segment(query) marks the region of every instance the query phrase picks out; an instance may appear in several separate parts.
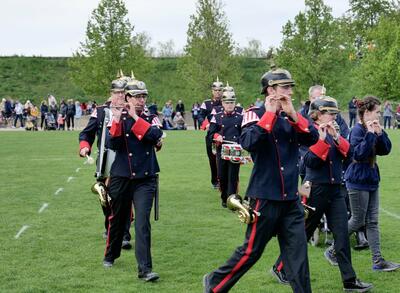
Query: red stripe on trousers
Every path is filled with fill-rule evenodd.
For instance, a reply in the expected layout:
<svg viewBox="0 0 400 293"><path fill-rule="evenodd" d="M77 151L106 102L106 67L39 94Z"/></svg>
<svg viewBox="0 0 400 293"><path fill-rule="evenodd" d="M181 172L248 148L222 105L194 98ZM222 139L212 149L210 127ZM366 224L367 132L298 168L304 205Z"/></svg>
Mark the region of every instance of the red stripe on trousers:
<svg viewBox="0 0 400 293"><path fill-rule="evenodd" d="M104 254L105 256L107 252L107 251L109 247L110 233L110 228L111 224L110 223L113 218L114 215L112 213L108 218L109 223L107 231L107 235L106 248Z"/></svg>
<svg viewBox="0 0 400 293"><path fill-rule="evenodd" d="M250 236L248 246L245 252L245 254L239 261L232 270L212 291L215 293L217 293L233 276L247 261L253 249L254 241L256 235L256 231L257 217L256 220L253 224L252 230ZM258 211L259 205L259 200L257 200L255 211Z"/></svg>

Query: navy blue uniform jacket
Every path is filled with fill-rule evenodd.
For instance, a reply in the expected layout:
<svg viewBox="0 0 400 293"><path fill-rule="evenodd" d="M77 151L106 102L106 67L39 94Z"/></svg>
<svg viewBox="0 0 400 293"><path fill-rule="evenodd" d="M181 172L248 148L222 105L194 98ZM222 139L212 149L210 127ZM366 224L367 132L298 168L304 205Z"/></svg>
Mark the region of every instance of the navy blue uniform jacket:
<svg viewBox="0 0 400 293"><path fill-rule="evenodd" d="M156 156L155 149L156 145L162 137L162 130L159 128L160 124L156 115L142 113L136 122L128 113L122 115L118 123L113 119L110 131L111 136L110 141L110 148L116 151L116 156L110 172L112 176L121 177L125 177L133 179L139 179L153 177L160 171Z"/></svg>
<svg viewBox="0 0 400 293"><path fill-rule="evenodd" d="M266 112L264 107L259 108L253 108L244 113L242 128L242 132L240 140L242 147L250 152L254 163L246 196L256 198L281 201L298 199L298 165L299 145L312 146L318 139L318 132L314 126L308 120L298 113L298 121L295 123L288 118L284 112L278 114L270 112Z"/></svg>
<svg viewBox="0 0 400 293"><path fill-rule="evenodd" d="M304 163L306 167L306 173L305 180L310 181L313 183L326 184L341 184L342 180L343 160L349 155L350 145L346 139L341 136L340 135L337 143L330 134L327 134L325 141L318 139L317 143L310 147L304 155Z"/></svg>
<svg viewBox="0 0 400 293"><path fill-rule="evenodd" d="M241 132L241 128L243 116L240 114L233 111L232 113L228 114L224 112L217 113L211 120L210 126L208 134L210 141L218 137L218 136L222 136L222 139L225 140L234 142L239 143L240 136Z"/></svg>

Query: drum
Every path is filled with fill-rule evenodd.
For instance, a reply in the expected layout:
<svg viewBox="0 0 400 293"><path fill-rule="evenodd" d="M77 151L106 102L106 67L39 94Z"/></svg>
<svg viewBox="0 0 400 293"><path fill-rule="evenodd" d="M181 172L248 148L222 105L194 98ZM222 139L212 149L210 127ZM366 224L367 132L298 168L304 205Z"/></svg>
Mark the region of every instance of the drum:
<svg viewBox="0 0 400 293"><path fill-rule="evenodd" d="M231 144L222 144L221 149L221 159L230 161L233 163L237 163L244 164L250 162L251 162L251 158L248 152L242 148L240 144L233 143Z"/></svg>

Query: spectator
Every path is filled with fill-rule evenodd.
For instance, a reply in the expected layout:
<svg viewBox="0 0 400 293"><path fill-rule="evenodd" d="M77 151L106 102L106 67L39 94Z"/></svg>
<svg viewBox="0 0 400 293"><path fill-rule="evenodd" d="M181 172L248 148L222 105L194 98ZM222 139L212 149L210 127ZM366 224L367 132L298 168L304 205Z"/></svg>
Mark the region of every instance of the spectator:
<svg viewBox="0 0 400 293"><path fill-rule="evenodd" d="M186 130L185 122L184 118L181 113L182 112L176 112L176 114L173 120L173 121L175 125L175 129L178 130Z"/></svg>
<svg viewBox="0 0 400 293"><path fill-rule="evenodd" d="M82 116L82 110L81 105L79 101L76 101L75 104L75 122L76 128L79 128L80 126L80 119Z"/></svg>
<svg viewBox="0 0 400 293"><path fill-rule="evenodd" d="M178 112L180 112L183 118L185 117L185 108L183 103L182 100L178 100L178 104L177 102L175 109L176 114Z"/></svg>
<svg viewBox="0 0 400 293"><path fill-rule="evenodd" d="M49 111L49 108L45 100L43 100L40 107L41 119L41 123L40 127L43 131L43 124L45 124L45 128L47 128L48 124L47 126L46 113L50 112Z"/></svg>
<svg viewBox="0 0 400 293"><path fill-rule="evenodd" d="M357 109L356 98L354 95L348 105L349 115L349 126L350 128L355 125L357 113Z"/></svg>
<svg viewBox="0 0 400 293"><path fill-rule="evenodd" d="M392 106L390 101L386 100L384 106L383 116L384 120L384 129L391 128L391 120L393 115L393 111Z"/></svg>
<svg viewBox="0 0 400 293"><path fill-rule="evenodd" d="M54 103L56 105L57 105L57 101L55 97L53 95L49 94L48 97L48 105L52 105ZM54 118L56 119L57 117L55 116Z"/></svg>
<svg viewBox="0 0 400 293"><path fill-rule="evenodd" d="M191 113L192 111L192 116L195 130L200 130L200 126L199 124L198 117L200 110L200 104L197 102L195 102L192 106Z"/></svg>
<svg viewBox="0 0 400 293"><path fill-rule="evenodd" d="M86 108L86 115L90 115L92 110L92 102L90 101L88 101Z"/></svg>
<svg viewBox="0 0 400 293"><path fill-rule="evenodd" d="M29 130L33 130L36 131L38 130L37 125L38 124L37 121L39 114L39 110L36 105L32 104L31 104L28 117L27 116L27 120L31 123L32 123L32 129Z"/></svg>
<svg viewBox="0 0 400 293"><path fill-rule="evenodd" d="M257 98L254 104L254 106L255 106L259 108L263 106L264 105L264 101L259 98Z"/></svg>
<svg viewBox="0 0 400 293"><path fill-rule="evenodd" d="M60 113L58 117L57 122L61 121L63 123L57 128L60 130L65 130L65 122L67 111L67 106L63 99L60 104Z"/></svg>
<svg viewBox="0 0 400 293"><path fill-rule="evenodd" d="M87 115L87 104L84 102L82 102L81 105L82 114L85 115Z"/></svg>
<svg viewBox="0 0 400 293"><path fill-rule="evenodd" d="M66 108L66 113L65 118L66 116L67 129L68 131L73 130L74 130L74 117L76 113L76 109L74 103L72 99L69 99ZM71 127L72 125L72 129Z"/></svg>
<svg viewBox="0 0 400 293"><path fill-rule="evenodd" d="M171 102L169 100L165 105L162 110L163 120L163 125L164 129L173 129L172 116L173 111Z"/></svg>
<svg viewBox="0 0 400 293"><path fill-rule="evenodd" d="M19 118L20 122L20 128L22 128L24 127L23 116L23 112L24 108L22 104L18 101L20 100L16 100L14 108L15 116L13 128L16 128L17 121Z"/></svg>
<svg viewBox="0 0 400 293"><path fill-rule="evenodd" d="M65 130L64 121L65 123L65 117L63 117L63 114L62 116L61 111L59 115L58 113L57 124L57 130Z"/></svg>
<svg viewBox="0 0 400 293"><path fill-rule="evenodd" d="M58 107L56 103L54 102L56 101L52 101L49 105L49 110L50 114L51 114L56 122L57 125L58 110Z"/></svg>

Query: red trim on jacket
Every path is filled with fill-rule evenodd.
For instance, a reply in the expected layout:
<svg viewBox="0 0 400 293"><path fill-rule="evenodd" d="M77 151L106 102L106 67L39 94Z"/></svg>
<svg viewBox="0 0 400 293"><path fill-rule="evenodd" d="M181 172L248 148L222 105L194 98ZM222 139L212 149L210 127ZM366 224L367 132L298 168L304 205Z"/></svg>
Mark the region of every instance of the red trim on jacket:
<svg viewBox="0 0 400 293"><path fill-rule="evenodd" d="M249 258L253 250L253 247L256 235L257 227L257 219L258 221L257 217L252 225L251 231L249 239L247 248L243 256L242 257L234 267L230 273L214 288L211 290L215 293L219 291L237 272L247 261ZM260 202L261 201L257 200L255 210L257 212L259 208Z"/></svg>
<svg viewBox="0 0 400 293"><path fill-rule="evenodd" d="M136 121L131 129L131 130L136 136L139 140L139 141L142 140L145 134L151 126L151 124L146 121L142 118L139 117L137 121Z"/></svg>
<svg viewBox="0 0 400 293"><path fill-rule="evenodd" d="M309 121L305 118L299 113L295 113L297 114L297 122L294 122L289 119L288 120L289 122L297 132L305 133L309 133L310 132L309 127Z"/></svg>
<svg viewBox="0 0 400 293"><path fill-rule="evenodd" d="M328 154L330 146L329 144L324 141L320 139L319 139L316 144L315 144L308 149L315 154L317 156L324 161L327 159Z"/></svg>
<svg viewBox="0 0 400 293"><path fill-rule="evenodd" d="M347 157L348 152L350 148L350 144L346 139L341 136L339 136L339 143L337 144L335 143L338 149L342 154L345 157Z"/></svg>
<svg viewBox="0 0 400 293"><path fill-rule="evenodd" d="M277 117L276 113L272 112L265 112L262 117L257 123L257 125L264 129L269 133L271 133L277 118Z"/></svg>
<svg viewBox="0 0 400 293"><path fill-rule="evenodd" d="M201 130L206 130L207 128L210 124L207 118L202 122L202 125L200 127Z"/></svg>
<svg viewBox="0 0 400 293"><path fill-rule="evenodd" d="M86 141L82 140L81 142L80 140L79 147L80 145L80 150L86 147L89 149L90 152L91 148L90 144Z"/></svg>
<svg viewBox="0 0 400 293"><path fill-rule="evenodd" d="M112 124L110 130L110 134L112 137L116 137L121 136L122 132L121 127L121 121L117 122L114 120L113 119Z"/></svg>

